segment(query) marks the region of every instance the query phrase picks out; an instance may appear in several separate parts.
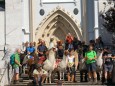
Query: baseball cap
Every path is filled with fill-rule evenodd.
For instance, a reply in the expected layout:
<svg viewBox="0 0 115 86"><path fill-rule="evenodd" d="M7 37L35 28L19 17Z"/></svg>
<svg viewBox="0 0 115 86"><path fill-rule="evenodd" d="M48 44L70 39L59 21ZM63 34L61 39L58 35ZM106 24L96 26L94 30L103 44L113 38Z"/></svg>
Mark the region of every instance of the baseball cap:
<svg viewBox="0 0 115 86"><path fill-rule="evenodd" d="M41 64L37 64L36 67L37 68L39 68L43 66Z"/></svg>

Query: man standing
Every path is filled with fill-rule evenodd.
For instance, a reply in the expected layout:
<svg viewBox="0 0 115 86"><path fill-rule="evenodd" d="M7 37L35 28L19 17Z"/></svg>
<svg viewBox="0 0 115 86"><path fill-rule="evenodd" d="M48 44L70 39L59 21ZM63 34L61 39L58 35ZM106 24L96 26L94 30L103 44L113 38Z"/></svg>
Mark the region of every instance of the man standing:
<svg viewBox="0 0 115 86"><path fill-rule="evenodd" d="M112 76L111 76L113 68L113 63L112 59L113 59L111 52L110 53L108 48L105 48L103 53L104 67L104 77L105 75L104 79L105 77L105 82L103 83L107 84L108 82L109 81L110 81Z"/></svg>
<svg viewBox="0 0 115 86"><path fill-rule="evenodd" d="M39 58L40 57L45 56L45 54L47 50L47 48L45 44L45 41L42 41L40 45L39 45L37 49L38 53Z"/></svg>
<svg viewBox="0 0 115 86"><path fill-rule="evenodd" d="M14 83L19 83L19 67L21 66L20 61L20 55L18 55L22 52L21 51L20 49L17 49L15 54L14 57L14 62L13 66L14 72Z"/></svg>
<svg viewBox="0 0 115 86"><path fill-rule="evenodd" d="M93 49L93 46L91 45L90 44L89 49L85 54L85 57L87 66L88 74L90 85L93 81L92 81L94 77L94 82L93 84L97 84L97 80L96 67L96 58L97 58L96 53Z"/></svg>

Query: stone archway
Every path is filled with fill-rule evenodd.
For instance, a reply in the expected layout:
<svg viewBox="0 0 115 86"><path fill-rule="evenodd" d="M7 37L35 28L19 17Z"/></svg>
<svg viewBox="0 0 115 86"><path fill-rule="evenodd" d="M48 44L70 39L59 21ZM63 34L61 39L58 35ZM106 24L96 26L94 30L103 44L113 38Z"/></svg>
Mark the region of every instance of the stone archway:
<svg viewBox="0 0 115 86"><path fill-rule="evenodd" d="M43 39L48 43L49 43L50 37L53 36L54 36L55 40L62 40L64 41L67 34L70 33L75 37L76 37L80 40L81 40L83 39L82 34L81 28L80 28L78 23L76 19L71 15L70 14L69 12L65 11L65 9L63 9L60 7L56 7L53 11L49 12L49 13L43 20L39 25L37 29L36 28L35 37L37 42L38 38L42 38Z"/></svg>

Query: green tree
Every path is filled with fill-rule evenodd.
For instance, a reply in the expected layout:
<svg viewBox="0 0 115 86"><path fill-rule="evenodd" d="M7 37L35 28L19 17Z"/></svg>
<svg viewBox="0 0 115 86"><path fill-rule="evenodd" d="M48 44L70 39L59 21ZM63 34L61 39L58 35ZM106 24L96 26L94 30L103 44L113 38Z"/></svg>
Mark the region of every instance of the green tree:
<svg viewBox="0 0 115 86"><path fill-rule="evenodd" d="M104 20L103 27L104 25L105 29L113 35L112 38L112 42L115 43L115 7L113 7L109 8L103 15L102 13L102 17Z"/></svg>
<svg viewBox="0 0 115 86"><path fill-rule="evenodd" d="M105 12L106 13L102 15L102 17L104 20L103 26L107 29L107 31L111 33L115 33L115 8L111 7L110 9Z"/></svg>

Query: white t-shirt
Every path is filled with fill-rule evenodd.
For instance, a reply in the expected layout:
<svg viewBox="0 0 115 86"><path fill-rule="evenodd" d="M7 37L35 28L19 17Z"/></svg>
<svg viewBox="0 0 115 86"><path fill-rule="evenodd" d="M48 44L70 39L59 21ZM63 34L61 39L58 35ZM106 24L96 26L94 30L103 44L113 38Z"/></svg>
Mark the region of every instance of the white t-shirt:
<svg viewBox="0 0 115 86"><path fill-rule="evenodd" d="M67 56L68 60L69 63L73 63L74 61L74 56L72 56L70 57L69 55Z"/></svg>

